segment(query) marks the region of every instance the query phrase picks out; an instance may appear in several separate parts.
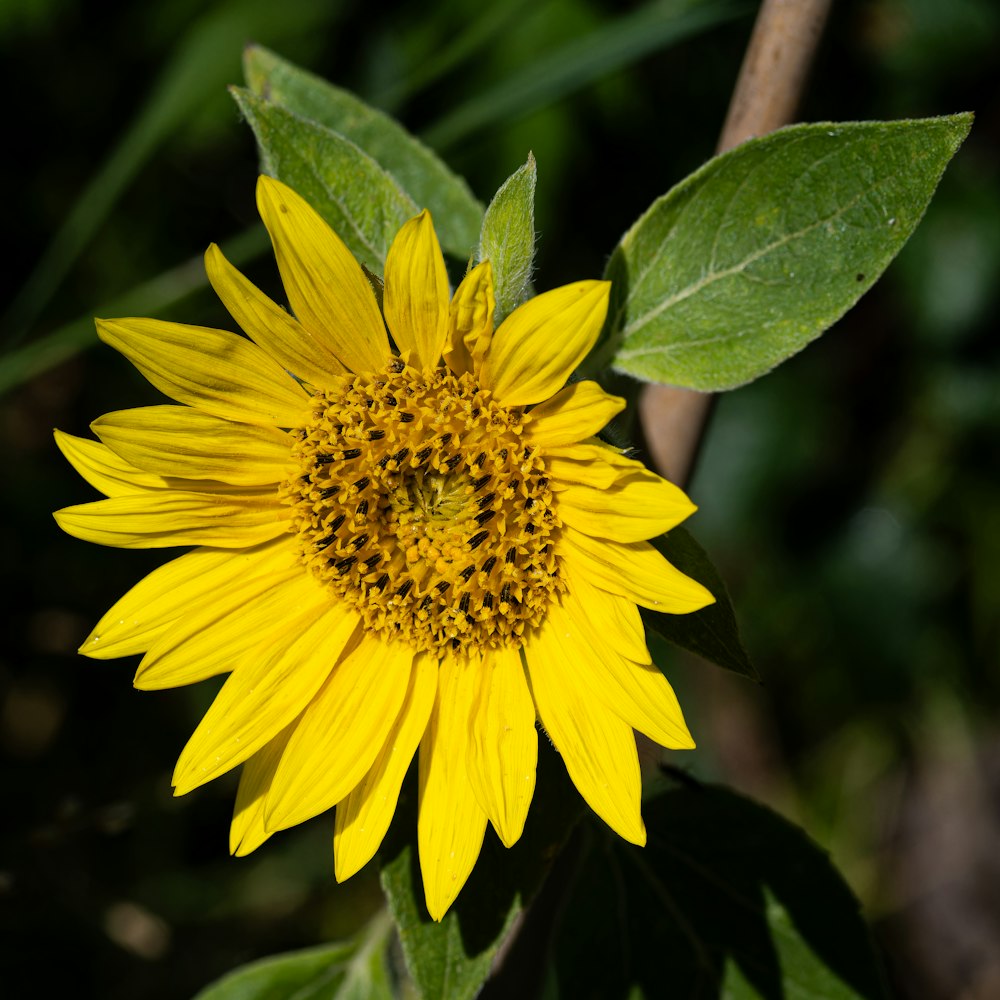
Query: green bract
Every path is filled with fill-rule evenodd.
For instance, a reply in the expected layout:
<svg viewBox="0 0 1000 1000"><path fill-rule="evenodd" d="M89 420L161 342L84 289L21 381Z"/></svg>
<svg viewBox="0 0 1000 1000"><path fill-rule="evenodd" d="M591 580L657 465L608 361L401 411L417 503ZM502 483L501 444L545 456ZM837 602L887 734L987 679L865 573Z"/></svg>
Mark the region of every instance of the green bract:
<svg viewBox="0 0 1000 1000"><path fill-rule="evenodd" d="M495 320L498 325L514 308L530 296L535 239L534 216L534 201L537 171L534 158L530 153L527 162L506 180L497 192L485 213L476 257L476 261L491 260L495 278L496 312Z"/></svg>

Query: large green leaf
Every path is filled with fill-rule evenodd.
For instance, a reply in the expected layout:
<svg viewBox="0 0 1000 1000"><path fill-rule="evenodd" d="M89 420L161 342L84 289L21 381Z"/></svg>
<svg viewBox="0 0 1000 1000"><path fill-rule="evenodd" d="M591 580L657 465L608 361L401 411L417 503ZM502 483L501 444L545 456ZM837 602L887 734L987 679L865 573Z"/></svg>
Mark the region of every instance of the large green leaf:
<svg viewBox="0 0 1000 1000"><path fill-rule="evenodd" d="M534 157L529 153L526 163L507 179L497 192L485 212L476 261L490 260L494 274L496 304L496 323L500 322L530 295L535 246L534 205L537 172Z"/></svg>
<svg viewBox="0 0 1000 1000"><path fill-rule="evenodd" d="M242 88L230 88L233 96L256 136L263 170L296 190L324 217L359 260L377 274L382 274L386 254L393 238L404 223L417 213L417 207L391 175L357 145L330 129L293 113Z"/></svg>
<svg viewBox="0 0 1000 1000"><path fill-rule="evenodd" d="M722 667L755 679L759 678L742 643L733 608L723 580L705 552L685 528L678 527L651 541L673 565L708 588L716 599L715 603L691 614L671 615L648 609L640 609L646 626L664 638Z"/></svg>
<svg viewBox="0 0 1000 1000"><path fill-rule="evenodd" d="M388 916L385 912L375 918L359 941L338 942L265 959L255 962L229 973L197 994L195 1000L341 1000L392 1000L393 994L388 975L384 950L392 924Z"/></svg>
<svg viewBox="0 0 1000 1000"><path fill-rule="evenodd" d="M734 997L768 1000L873 1000L886 996L881 970L856 900L826 854L797 827L762 806L723 788L687 785L643 802L649 844L640 849L596 829L556 940L555 969L559 997L615 998L640 997L685 1000Z"/></svg>
<svg viewBox="0 0 1000 1000"><path fill-rule="evenodd" d="M350 140L384 168L419 207L427 207L434 218L436 230L444 250L464 260L472 253L478 237L483 211L464 180L454 173L427 147L392 118L353 95L297 67L262 47L250 46L244 54L244 72L248 87L259 97L299 116L326 127Z"/></svg>
<svg viewBox="0 0 1000 1000"><path fill-rule="evenodd" d="M509 930L527 901L533 896L583 810L582 800L571 784L560 757L541 735L535 794L522 838L507 850L489 828L474 871L452 907L440 923L432 920L426 910L417 854L415 790L410 781L405 785L390 832L379 853L382 885L395 920L407 966L421 997L425 1000L466 1000L477 995Z"/></svg>
<svg viewBox="0 0 1000 1000"><path fill-rule="evenodd" d="M614 283L605 353L614 352L613 367L641 379L705 390L728 390L758 377L805 346L845 313L880 275L918 224L947 164L971 128L971 114L911 121L799 125L748 142L708 163L653 204L623 238L610 259L606 274Z"/></svg>

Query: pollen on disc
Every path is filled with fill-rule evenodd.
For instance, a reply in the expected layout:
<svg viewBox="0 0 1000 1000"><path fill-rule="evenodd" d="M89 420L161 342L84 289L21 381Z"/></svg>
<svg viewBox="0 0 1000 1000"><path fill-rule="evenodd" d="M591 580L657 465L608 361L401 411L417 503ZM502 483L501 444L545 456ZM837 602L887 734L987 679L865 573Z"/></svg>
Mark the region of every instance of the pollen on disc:
<svg viewBox="0 0 1000 1000"><path fill-rule="evenodd" d="M292 506L291 529L298 534L301 556L319 580L360 612L366 628L398 636L427 651L450 645L455 650L520 645L525 629L540 622L553 594L562 589L555 552L559 524L542 458L522 440L522 410L502 407L468 374L456 376L445 370L417 371L396 360L382 372L346 378L338 389L315 395L312 419L297 431L294 455L300 471L282 486L284 499Z"/></svg>

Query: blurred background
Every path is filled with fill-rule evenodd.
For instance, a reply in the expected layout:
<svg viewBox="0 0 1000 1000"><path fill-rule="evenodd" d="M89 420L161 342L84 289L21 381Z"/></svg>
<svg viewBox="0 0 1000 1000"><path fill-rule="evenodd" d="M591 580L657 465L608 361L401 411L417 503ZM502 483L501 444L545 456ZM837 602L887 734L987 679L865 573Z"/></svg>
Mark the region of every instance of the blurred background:
<svg viewBox="0 0 1000 1000"><path fill-rule="evenodd" d="M165 555L100 549L59 534L50 510L97 498L55 451L52 427L82 435L101 412L159 401L124 360L95 340L92 315L154 315L210 326L231 322L204 286L199 256L210 241L222 241L261 286L279 292L254 213L255 148L224 87L239 82L242 45L255 40L393 113L443 155L484 201L532 150L538 160L538 289L598 274L618 238L647 205L711 155L754 18L754 3L596 0L399 2L375 18L370 5L344 0L151 1L142 5L56 0L2 0L0 11L7 239L0 335L0 441L4 462L0 556L7 641L0 648L0 743L4 789L0 839L0 979L18 996L66 992L109 999L185 997L242 961L350 934L381 906L377 878L368 870L342 887L333 883L329 815L275 838L249 859L229 859L226 838L236 780L231 776L176 801L168 788L173 762L214 692L212 685L152 694L131 689L132 663L85 661L74 650L105 609ZM1000 7L992 0L840 0L833 11L800 115L801 120L901 118L974 110L978 118L919 230L883 279L824 339L762 380L720 400L691 492L702 509L689 525L727 578L748 647L765 682L760 687L678 654L669 668L701 748L677 761L701 779L726 781L802 824L832 855L865 905L900 995L913 998L1000 997L1000 446L1000 87Z"/></svg>

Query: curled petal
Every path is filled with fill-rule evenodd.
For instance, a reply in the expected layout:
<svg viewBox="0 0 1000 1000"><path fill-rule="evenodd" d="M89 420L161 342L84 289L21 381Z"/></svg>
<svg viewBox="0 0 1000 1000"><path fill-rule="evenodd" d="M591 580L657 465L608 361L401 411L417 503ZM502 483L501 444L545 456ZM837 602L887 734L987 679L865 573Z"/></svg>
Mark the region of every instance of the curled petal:
<svg viewBox="0 0 1000 1000"><path fill-rule="evenodd" d="M450 304L448 333L444 350L444 359L451 370L457 374L479 371L493 335L493 321L495 302L492 266L488 259L470 270L457 289Z"/></svg>

